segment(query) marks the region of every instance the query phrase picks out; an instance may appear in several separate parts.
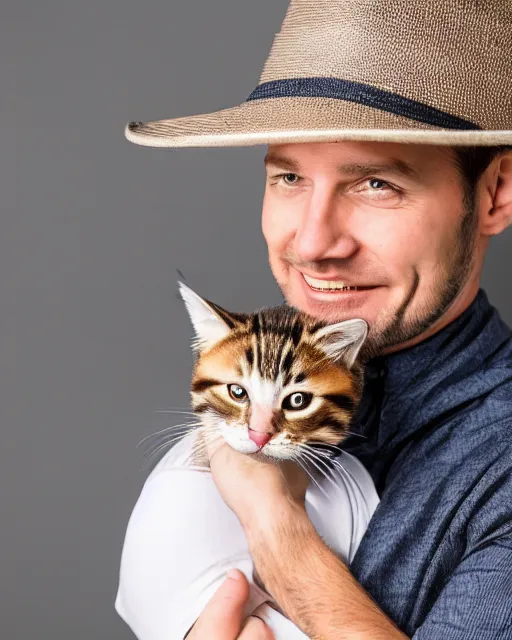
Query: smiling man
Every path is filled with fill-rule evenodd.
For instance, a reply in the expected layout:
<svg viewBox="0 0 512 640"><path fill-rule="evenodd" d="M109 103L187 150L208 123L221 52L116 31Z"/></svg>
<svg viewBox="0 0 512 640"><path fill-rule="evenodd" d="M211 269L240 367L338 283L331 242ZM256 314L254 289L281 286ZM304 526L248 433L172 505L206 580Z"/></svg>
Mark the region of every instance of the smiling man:
<svg viewBox="0 0 512 640"><path fill-rule="evenodd" d="M369 0L293 0L256 88L245 104L213 114L127 126L127 137L137 143L161 147L268 144L262 223L271 269L288 303L326 321L365 318L370 330L361 355L366 363L365 388L352 431L343 447L364 462L381 499L349 568L316 533L304 507L305 480L300 472L258 462L224 444L210 447L211 472L220 495L241 523L259 576L283 612L309 637L327 639L504 640L512 635L512 336L479 286L489 238L503 231L512 221L512 7L508 1L438 0L382 3ZM238 581L227 580L188 634L189 640L228 640L272 637L259 620L241 630L242 610L248 596L247 583L240 573Z"/></svg>

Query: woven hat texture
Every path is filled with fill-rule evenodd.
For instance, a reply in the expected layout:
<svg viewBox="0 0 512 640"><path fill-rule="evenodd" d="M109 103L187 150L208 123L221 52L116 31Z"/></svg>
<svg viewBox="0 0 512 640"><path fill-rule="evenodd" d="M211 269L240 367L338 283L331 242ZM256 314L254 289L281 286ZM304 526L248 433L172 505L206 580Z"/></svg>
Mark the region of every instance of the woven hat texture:
<svg viewBox="0 0 512 640"><path fill-rule="evenodd" d="M292 0L280 31L276 36L256 89L241 104L212 113L147 122L131 122L126 127L126 138L138 144L157 147L212 146L241 146L272 143L359 140L410 142L455 145L512 145L512 0L329 0Z"/></svg>

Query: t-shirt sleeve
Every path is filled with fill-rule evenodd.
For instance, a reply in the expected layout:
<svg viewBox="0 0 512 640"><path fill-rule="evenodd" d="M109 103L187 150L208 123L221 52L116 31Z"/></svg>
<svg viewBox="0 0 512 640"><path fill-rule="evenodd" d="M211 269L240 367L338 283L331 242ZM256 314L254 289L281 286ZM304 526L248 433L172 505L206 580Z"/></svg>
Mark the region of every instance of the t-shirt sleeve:
<svg viewBox="0 0 512 640"><path fill-rule="evenodd" d="M180 640L193 624L224 579L228 569L235 567L244 572L251 585L251 595L245 611L246 616L269 598L252 580L253 565L242 528L237 518L221 499L210 474L184 468L167 468L148 479L134 508L126 532L121 561L119 584L115 605L116 610L140 640Z"/></svg>
<svg viewBox="0 0 512 640"><path fill-rule="evenodd" d="M512 531L476 549L463 559L444 587L425 621L413 636L413 640L508 640L512 638Z"/></svg>

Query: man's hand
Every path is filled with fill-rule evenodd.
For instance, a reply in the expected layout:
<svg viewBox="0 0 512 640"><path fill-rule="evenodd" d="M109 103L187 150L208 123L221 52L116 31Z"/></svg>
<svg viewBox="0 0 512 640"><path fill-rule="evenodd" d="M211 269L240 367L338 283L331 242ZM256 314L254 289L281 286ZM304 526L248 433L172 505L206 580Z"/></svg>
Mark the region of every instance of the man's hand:
<svg viewBox="0 0 512 640"><path fill-rule="evenodd" d="M349 569L318 535L305 509L305 495L309 477L292 462L284 461L275 464L236 452L218 435L213 442L209 437L208 448L212 477L225 503L234 511L244 529L254 566L266 590L278 604L283 614L309 637L352 640L408 640L405 636L376 604L351 574Z"/></svg>
<svg viewBox="0 0 512 640"><path fill-rule="evenodd" d="M214 595L187 636L186 640L274 640L274 635L267 625L259 618L250 616L242 629L242 622L243 610L249 596L249 586L244 574L237 570L233 570L236 577L228 577Z"/></svg>
<svg viewBox="0 0 512 640"><path fill-rule="evenodd" d="M227 444L223 438L217 435L214 440L210 435L208 439L208 452L212 477L224 501L235 513L244 528L250 525L253 520L264 521L267 515L277 514L283 509L295 508L305 510L305 494L310 478L303 469L290 460L275 462L240 453Z"/></svg>

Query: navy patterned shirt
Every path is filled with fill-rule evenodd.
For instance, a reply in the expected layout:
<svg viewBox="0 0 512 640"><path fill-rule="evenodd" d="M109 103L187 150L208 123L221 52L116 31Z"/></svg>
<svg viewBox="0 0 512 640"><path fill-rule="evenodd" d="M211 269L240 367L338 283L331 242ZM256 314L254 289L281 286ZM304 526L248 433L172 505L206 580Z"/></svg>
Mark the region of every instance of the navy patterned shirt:
<svg viewBox="0 0 512 640"><path fill-rule="evenodd" d="M481 289L470 307L450 325L422 343L386 357L376 358L369 363L363 398L353 428L366 437L350 437L343 446L363 462L374 479L381 500L351 566L352 573L390 618L413 640L512 640L512 334Z"/></svg>

